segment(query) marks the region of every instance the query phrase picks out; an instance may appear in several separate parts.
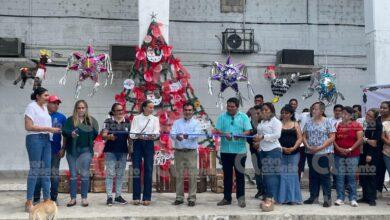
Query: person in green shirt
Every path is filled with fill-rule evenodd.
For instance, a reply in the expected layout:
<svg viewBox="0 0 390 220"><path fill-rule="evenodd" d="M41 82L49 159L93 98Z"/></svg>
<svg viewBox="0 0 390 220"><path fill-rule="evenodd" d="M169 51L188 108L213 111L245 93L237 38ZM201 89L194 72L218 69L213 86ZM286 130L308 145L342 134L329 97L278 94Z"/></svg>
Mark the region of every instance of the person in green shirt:
<svg viewBox="0 0 390 220"><path fill-rule="evenodd" d="M89 171L90 165L93 155L93 143L98 134L99 129L97 121L89 115L87 102L83 100L80 100L75 103L73 114L72 116L68 118L62 130L63 134L66 139L66 156L68 163L71 177L70 180L70 193L71 199L67 206L70 207L76 205L77 185L77 171L80 170L81 178L81 187L82 207L88 207L87 197L89 186L89 177L90 173Z"/></svg>
<svg viewBox="0 0 390 220"><path fill-rule="evenodd" d="M245 199L245 181L244 177L246 157L246 138L238 137L241 135L249 135L252 128L249 117L244 113L238 111L239 105L239 100L236 98L230 98L227 102L227 112L220 115L217 120L216 128L216 132L222 135L221 142L221 147L220 151L224 175L224 197L217 205L219 206L230 205L232 198L231 193L232 195L233 167L235 172L237 191L236 196L238 200L238 205L243 208L246 206Z"/></svg>

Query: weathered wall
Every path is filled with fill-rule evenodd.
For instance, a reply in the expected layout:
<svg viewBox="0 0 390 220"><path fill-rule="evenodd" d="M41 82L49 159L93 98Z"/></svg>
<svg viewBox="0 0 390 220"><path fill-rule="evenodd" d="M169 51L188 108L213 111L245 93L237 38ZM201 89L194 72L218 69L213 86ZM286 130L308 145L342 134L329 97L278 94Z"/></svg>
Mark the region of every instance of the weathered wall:
<svg viewBox="0 0 390 220"><path fill-rule="evenodd" d="M255 41L261 45L261 51L255 54L245 55L233 55L233 62L243 62L249 66L249 77L256 93L262 93L268 101L273 97L269 85L263 77L264 68L274 62L276 51L283 49L315 49L315 63L321 65L327 63L331 70L337 74L337 85L347 98L342 104L354 104L360 102L360 85L374 81L373 77L363 70L367 66L365 42L363 0L285 0L281 1L265 0L247 1L246 27L255 29ZM108 52L108 44L138 44L138 5L136 0L86 0L81 2L74 0L18 0L12 1L0 0L0 37L20 37L27 43L27 55L35 58L40 48L47 48L66 55L75 50L84 50L88 43L92 43L98 52ZM221 112L215 107L216 97L211 97L207 91L207 79L210 68L202 66L216 60L224 62L227 57L221 53L221 46L215 35L220 35L227 28L241 28L242 14L236 13L221 14L218 0L170 0L170 42L174 47L174 52L188 69L192 75L191 82L195 89L197 95L213 118ZM24 91L11 84L16 75L11 66L0 67L0 93L1 107L0 116L0 136L2 152L0 156L0 170L28 169L27 157L24 144L23 114L30 92L28 85ZM101 89L93 98L87 98L91 107L92 114L102 123L113 101L114 94L119 91L126 74L118 73L113 86ZM64 88L57 84L65 69L52 67L48 69L48 78L44 85L52 92L59 95L64 102L61 108L65 113L70 114L74 102L73 92L76 73ZM308 82L300 82L293 86L281 100L278 107L283 106L292 96L299 99L307 86ZM309 106L316 97L301 102L300 109ZM248 108L253 102L245 102L243 110ZM246 87L242 85L242 92L246 96ZM228 91L224 97L229 97L232 93Z"/></svg>

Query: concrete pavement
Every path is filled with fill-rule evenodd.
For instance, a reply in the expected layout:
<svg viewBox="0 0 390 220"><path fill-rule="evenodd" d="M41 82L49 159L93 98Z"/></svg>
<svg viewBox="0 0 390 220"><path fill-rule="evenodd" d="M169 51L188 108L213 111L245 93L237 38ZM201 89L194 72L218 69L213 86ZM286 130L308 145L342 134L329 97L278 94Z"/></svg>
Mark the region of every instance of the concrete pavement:
<svg viewBox="0 0 390 220"><path fill-rule="evenodd" d="M353 220L357 219L361 220L365 219L370 220L390 220L390 206L387 205L387 201L390 201L390 193L384 193L384 198L380 199L376 207L370 207L366 204L362 204L357 208L352 207L347 204L339 207L323 208L320 204L310 205L298 205L294 206L282 205L276 205L275 211L268 213L263 213L259 208L259 201L252 197L256 191L251 185L247 184L246 196L247 208L239 208L235 200L231 206L219 207L215 204L222 198L223 194L215 194L211 192L202 193L197 195L197 205L194 207L189 207L185 204L176 207L171 205L175 198L175 195L171 193L153 193L152 205L148 207L129 205L115 205L109 208L105 204L106 195L101 193L89 193L89 200L90 206L85 208L80 206L80 198L78 194L78 204L74 207L69 208L65 206L69 198L68 194L59 194L59 212L58 219L97 219L101 220L106 219L112 220L127 219L162 219L166 220L175 219L208 219L213 220L236 219L263 219L272 220L276 219L291 220L334 220L338 219ZM0 191L0 219L28 219L28 214L24 212L25 191ZM131 200L131 194L125 193L123 198ZM307 199L308 195L307 190L303 190L303 197Z"/></svg>

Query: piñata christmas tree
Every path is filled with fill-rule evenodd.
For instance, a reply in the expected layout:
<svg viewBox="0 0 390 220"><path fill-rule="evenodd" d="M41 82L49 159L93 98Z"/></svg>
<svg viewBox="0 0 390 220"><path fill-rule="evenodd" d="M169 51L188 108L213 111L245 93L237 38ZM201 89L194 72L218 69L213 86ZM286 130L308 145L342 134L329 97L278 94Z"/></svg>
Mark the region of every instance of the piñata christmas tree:
<svg viewBox="0 0 390 220"><path fill-rule="evenodd" d="M136 59L129 76L129 79L125 80L123 91L115 96L116 102L121 103L125 108L128 114L129 119L132 120L133 116L139 114L141 104L146 100L150 100L154 102L155 106L155 114L160 120L161 135L155 146L156 157L155 158L155 164L160 166L163 171L167 171L172 163L173 145L169 136L173 122L182 117L183 105L187 102L192 102L195 107L195 112L194 117L200 121L205 134L208 135L213 124L194 92L194 90L189 81L190 75L179 59L174 57L172 53L172 46L168 45L164 39L160 28L162 25L153 18L146 35L140 48L136 48ZM208 147L202 149L207 149L214 148L215 142L211 136L200 136L199 141L200 147Z"/></svg>

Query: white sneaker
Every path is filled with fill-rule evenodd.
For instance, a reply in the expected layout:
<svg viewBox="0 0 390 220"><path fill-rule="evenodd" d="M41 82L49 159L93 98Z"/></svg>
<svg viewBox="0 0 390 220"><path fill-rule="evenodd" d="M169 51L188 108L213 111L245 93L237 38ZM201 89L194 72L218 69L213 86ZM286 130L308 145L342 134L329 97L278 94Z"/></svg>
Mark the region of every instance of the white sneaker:
<svg viewBox="0 0 390 220"><path fill-rule="evenodd" d="M351 206L354 207L358 207L358 204L356 200L352 200L351 202Z"/></svg>
<svg viewBox="0 0 390 220"><path fill-rule="evenodd" d="M338 206L344 205L344 201L340 200L342 199L338 199L335 201L335 205Z"/></svg>

